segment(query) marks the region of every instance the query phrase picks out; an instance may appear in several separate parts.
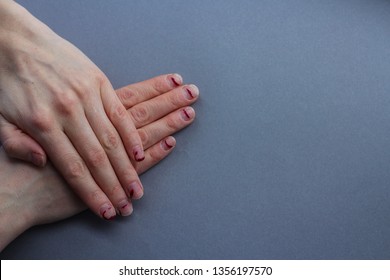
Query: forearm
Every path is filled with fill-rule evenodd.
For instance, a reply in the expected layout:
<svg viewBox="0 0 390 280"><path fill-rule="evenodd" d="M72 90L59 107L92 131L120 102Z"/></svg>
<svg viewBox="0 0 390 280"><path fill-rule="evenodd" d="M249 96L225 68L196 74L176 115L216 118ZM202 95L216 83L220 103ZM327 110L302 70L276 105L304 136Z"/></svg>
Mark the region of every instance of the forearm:
<svg viewBox="0 0 390 280"><path fill-rule="evenodd" d="M26 182L23 182L24 177L21 170L13 167L10 160L6 156L0 144L0 171L1 169L0 178L0 221L0 251L5 248L7 244L8 244L31 226L30 224L31 220L27 211L28 208L23 205L23 193L24 187L20 188L22 186L26 185Z"/></svg>
<svg viewBox="0 0 390 280"><path fill-rule="evenodd" d="M36 18L23 7L14 1L10 0L0 0L0 70L3 71L8 69L10 65L16 64L14 62L23 57L23 53L29 53L37 50L35 46L45 43L46 40L55 34L50 28ZM50 37L44 36L50 34Z"/></svg>
<svg viewBox="0 0 390 280"><path fill-rule="evenodd" d="M27 10L17 3L11 0L0 0L0 36L8 34L11 32L15 32L17 33L22 32L26 32L33 27L31 25L35 19ZM1 43L5 43L2 39Z"/></svg>
<svg viewBox="0 0 390 280"><path fill-rule="evenodd" d="M0 146L0 242L0 250L1 250L26 230L36 225L58 221L76 214L86 208L72 192L53 167L49 164L43 168L37 168L28 163L8 158L3 150Z"/></svg>
<svg viewBox="0 0 390 280"><path fill-rule="evenodd" d="M21 215L14 215L18 212L23 208L17 209L11 205L6 205L7 201L4 202L4 199L7 199L7 195L0 193L0 252L11 242L18 236L22 233L29 228L29 226L25 217L21 217Z"/></svg>

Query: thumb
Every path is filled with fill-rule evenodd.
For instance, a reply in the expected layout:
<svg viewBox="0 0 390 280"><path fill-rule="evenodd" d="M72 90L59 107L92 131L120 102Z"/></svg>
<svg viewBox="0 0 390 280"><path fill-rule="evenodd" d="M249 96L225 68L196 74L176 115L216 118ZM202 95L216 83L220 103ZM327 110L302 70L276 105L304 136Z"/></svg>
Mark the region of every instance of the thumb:
<svg viewBox="0 0 390 280"><path fill-rule="evenodd" d="M0 114L0 141L5 151L9 157L20 159L34 164L39 167L43 167L46 163L47 157L42 147L32 138L17 127L9 122Z"/></svg>

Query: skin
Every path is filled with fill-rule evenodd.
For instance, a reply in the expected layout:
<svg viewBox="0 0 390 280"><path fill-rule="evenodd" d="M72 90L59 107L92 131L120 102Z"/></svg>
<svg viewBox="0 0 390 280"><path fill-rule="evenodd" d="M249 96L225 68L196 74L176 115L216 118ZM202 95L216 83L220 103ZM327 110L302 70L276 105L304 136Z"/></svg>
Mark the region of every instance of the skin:
<svg viewBox="0 0 390 280"><path fill-rule="evenodd" d="M0 5L0 126L17 129L24 133L25 142L10 141L4 131L0 130L0 140L9 156L28 160L39 166L44 166L48 156L53 164L66 179L67 183L92 211L103 218L110 219L115 213L115 208L122 208L127 200L126 189L142 186L132 161L141 161L145 157L141 139L130 116L120 101L104 73L76 47L56 34L17 3L11 0L1 0ZM29 153L22 147L27 144L30 149Z"/></svg>
<svg viewBox="0 0 390 280"><path fill-rule="evenodd" d="M39 168L25 162L7 156L4 149L0 147L0 251L19 235L32 226L53 222L70 217L86 209L85 205L71 190L50 162L44 168ZM164 75L149 80L122 88L116 91L118 96L128 110L136 126L145 150L145 160L141 162L134 162L136 173L141 174L167 156L173 149L176 143L175 139L170 135L189 125L195 119L195 112L189 105L197 100L199 92L195 85L172 86L171 81L172 75ZM132 199L140 199L143 194L143 189L138 189L132 195ZM128 215L133 211L130 198L128 199L130 205ZM13 137L21 137L22 134L14 133ZM191 95L187 94L190 89Z"/></svg>

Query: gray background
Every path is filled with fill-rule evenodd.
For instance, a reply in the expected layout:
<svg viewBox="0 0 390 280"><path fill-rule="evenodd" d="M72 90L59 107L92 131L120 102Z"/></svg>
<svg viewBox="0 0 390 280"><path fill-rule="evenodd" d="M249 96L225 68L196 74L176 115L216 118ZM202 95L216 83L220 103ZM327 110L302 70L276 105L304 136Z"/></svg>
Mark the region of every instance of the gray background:
<svg viewBox="0 0 390 280"><path fill-rule="evenodd" d="M278 259L390 259L390 0L357 0L169 1L25 1L20 2L39 18L86 53L109 77L114 86L118 87L164 73L178 72L190 83L195 83L201 89L201 98L195 106L198 120L190 127L177 135L178 145L173 155L141 177L146 190L144 198L136 204L132 217L118 219L111 223L100 220L88 211L62 222L29 230L9 246L1 255L2 259Z"/></svg>

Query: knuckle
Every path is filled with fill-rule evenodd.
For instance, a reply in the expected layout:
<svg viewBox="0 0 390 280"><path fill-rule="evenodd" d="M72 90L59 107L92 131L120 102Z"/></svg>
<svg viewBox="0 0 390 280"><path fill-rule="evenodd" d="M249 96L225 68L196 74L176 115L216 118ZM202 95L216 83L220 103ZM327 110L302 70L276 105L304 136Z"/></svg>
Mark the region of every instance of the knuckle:
<svg viewBox="0 0 390 280"><path fill-rule="evenodd" d="M37 110L32 112L29 116L29 122L31 126L32 127L44 132L48 132L52 130L54 126L54 121L50 114L45 111L47 110Z"/></svg>
<svg viewBox="0 0 390 280"><path fill-rule="evenodd" d="M97 189L89 193L90 200L94 202L101 201L102 197L103 198L102 194L103 194L101 189Z"/></svg>
<svg viewBox="0 0 390 280"><path fill-rule="evenodd" d="M133 103L135 104L136 99L137 95L136 92L131 89L132 88L126 87L128 88L123 88L117 91L117 94L122 104L126 106L126 105L129 106Z"/></svg>
<svg viewBox="0 0 390 280"><path fill-rule="evenodd" d="M122 120L126 117L127 113L127 112L123 105L121 104L117 104L119 105L115 105L112 111L111 118L113 120L121 121Z"/></svg>
<svg viewBox="0 0 390 280"><path fill-rule="evenodd" d="M77 158L73 157L68 160L68 164L64 174L66 179L74 180L77 179L83 178L86 174L86 170L85 166L83 162L80 158Z"/></svg>
<svg viewBox="0 0 390 280"><path fill-rule="evenodd" d="M107 77L106 76L102 71L99 70L95 70L97 71L94 71L93 75L96 81L99 85L102 85L108 82L109 82Z"/></svg>
<svg viewBox="0 0 390 280"><path fill-rule="evenodd" d="M90 150L88 156L88 160L89 164L93 167L102 167L106 159L106 155L104 151L100 148L101 149L94 149Z"/></svg>
<svg viewBox="0 0 390 280"><path fill-rule="evenodd" d="M67 94L63 94L58 98L57 99L55 103L55 107L60 114L66 116L70 116L74 114L77 107L76 105L78 104L78 99L73 93L69 93Z"/></svg>
<svg viewBox="0 0 390 280"><path fill-rule="evenodd" d="M140 107L135 107L130 110L132 116L134 121L138 124L143 124L147 122L149 118L148 110L143 106L138 106Z"/></svg>
<svg viewBox="0 0 390 280"><path fill-rule="evenodd" d="M91 96L96 95L96 94L99 90L99 84L94 80L96 79L90 78L95 76L95 74L93 70L86 70L86 71L75 76L72 76L71 84L72 86L72 97L76 100L70 100L70 102L75 101L76 103L79 101L83 102L87 102L90 101Z"/></svg>
<svg viewBox="0 0 390 280"><path fill-rule="evenodd" d="M102 139L101 144L104 149L104 150L109 151L118 148L119 144L120 144L120 140L118 135L112 131L108 131L104 133Z"/></svg>

